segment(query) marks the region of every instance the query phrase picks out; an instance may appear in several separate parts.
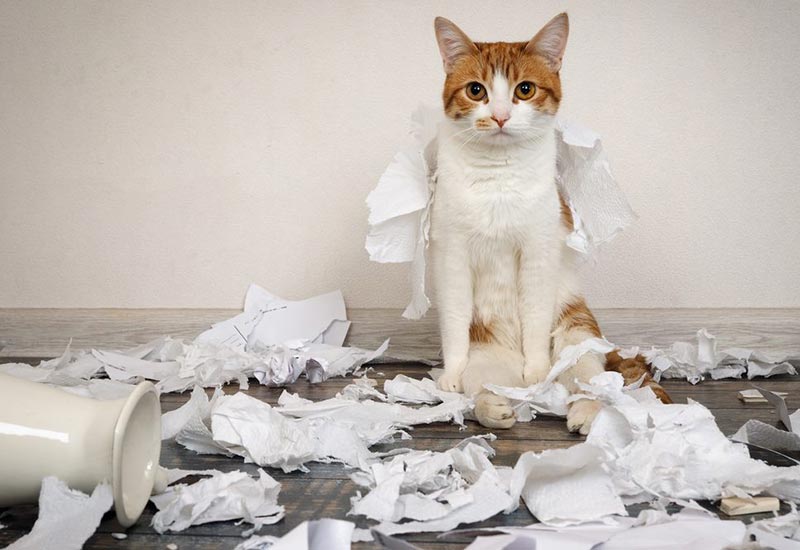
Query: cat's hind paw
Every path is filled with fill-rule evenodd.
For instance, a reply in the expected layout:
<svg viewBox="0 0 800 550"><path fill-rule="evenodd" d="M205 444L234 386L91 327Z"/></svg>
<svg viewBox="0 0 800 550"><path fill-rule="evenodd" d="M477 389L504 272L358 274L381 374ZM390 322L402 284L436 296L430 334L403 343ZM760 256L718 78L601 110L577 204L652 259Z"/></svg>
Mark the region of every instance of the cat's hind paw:
<svg viewBox="0 0 800 550"><path fill-rule="evenodd" d="M602 403L596 400L586 399L581 399L572 403L569 408L567 415L567 426L570 432L578 432L583 435L588 435L593 421L602 407Z"/></svg>
<svg viewBox="0 0 800 550"><path fill-rule="evenodd" d="M512 427L516 421L515 415L508 398L484 391L476 396L474 414L479 423L485 427L496 429L507 429Z"/></svg>
<svg viewBox="0 0 800 550"><path fill-rule="evenodd" d="M461 371L456 372L445 370L437 381L437 386L440 390L461 393L463 392L462 373Z"/></svg>

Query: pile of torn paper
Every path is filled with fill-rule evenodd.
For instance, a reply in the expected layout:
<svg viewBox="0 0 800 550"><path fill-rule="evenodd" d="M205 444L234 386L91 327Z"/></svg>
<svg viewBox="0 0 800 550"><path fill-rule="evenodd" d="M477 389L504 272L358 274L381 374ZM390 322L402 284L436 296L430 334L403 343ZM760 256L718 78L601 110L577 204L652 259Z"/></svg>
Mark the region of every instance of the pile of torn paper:
<svg viewBox="0 0 800 550"><path fill-rule="evenodd" d="M189 343L166 337L123 351L108 351L72 352L68 346L63 355L34 367L23 364L0 364L0 372L54 385L94 398L116 398L124 396L130 391L129 385L144 379L155 381L157 389L162 393L181 392L196 386L213 387L236 381L245 390L248 386L248 378L256 378L261 384L278 386L293 383L304 373L312 383L354 372L364 364L382 355L388 346L388 340L375 351L342 346L350 323L347 319L342 295L339 291L299 301L289 301L277 297L256 285L251 285L246 295L244 312L231 319L218 323Z"/></svg>
<svg viewBox="0 0 800 550"><path fill-rule="evenodd" d="M673 343L669 349L661 349L641 350L637 348L631 348L619 351L622 357L632 357L641 352L653 368L655 377L674 378L684 378L694 384L709 376L713 379L739 378L745 375L750 379L757 377L767 377L779 374L797 374L794 366L783 357L772 357L757 351L741 348L729 348L718 351L716 338L703 328L697 332L697 344L681 341Z"/></svg>

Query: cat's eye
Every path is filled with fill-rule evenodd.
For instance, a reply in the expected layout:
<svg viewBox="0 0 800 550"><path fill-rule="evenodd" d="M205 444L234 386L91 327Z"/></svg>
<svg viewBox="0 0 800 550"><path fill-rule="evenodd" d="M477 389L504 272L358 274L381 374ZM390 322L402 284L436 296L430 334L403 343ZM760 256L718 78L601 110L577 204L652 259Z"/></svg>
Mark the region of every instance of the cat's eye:
<svg viewBox="0 0 800 550"><path fill-rule="evenodd" d="M481 84L477 82L472 82L467 85L466 89L466 93L469 98L476 101L480 101L486 97L486 91L485 87Z"/></svg>
<svg viewBox="0 0 800 550"><path fill-rule="evenodd" d="M535 95L536 91L536 86L533 82L525 81L517 85L515 91L515 95L518 99L522 100L526 100L530 99Z"/></svg>

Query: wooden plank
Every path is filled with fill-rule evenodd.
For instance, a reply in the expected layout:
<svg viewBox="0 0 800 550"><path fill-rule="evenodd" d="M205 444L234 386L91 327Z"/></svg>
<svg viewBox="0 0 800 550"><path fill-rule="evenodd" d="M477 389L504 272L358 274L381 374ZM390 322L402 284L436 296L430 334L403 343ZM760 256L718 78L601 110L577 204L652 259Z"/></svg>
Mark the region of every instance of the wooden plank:
<svg viewBox="0 0 800 550"><path fill-rule="evenodd" d="M53 357L59 355L71 338L74 349L95 348L116 349L134 346L164 335L190 340L213 323L234 315L237 310L207 309L154 309L132 310L108 309L0 309L0 357ZM677 340L692 340L698 328L704 327L717 336L721 347L733 346L753 348L800 358L800 309L606 309L596 311L600 324L609 340L623 346L666 346ZM399 309L352 309L347 313L353 322L347 344L375 349L386 337L391 337L390 355L403 359L438 360L440 346L435 310L419 321L409 321L401 318Z"/></svg>

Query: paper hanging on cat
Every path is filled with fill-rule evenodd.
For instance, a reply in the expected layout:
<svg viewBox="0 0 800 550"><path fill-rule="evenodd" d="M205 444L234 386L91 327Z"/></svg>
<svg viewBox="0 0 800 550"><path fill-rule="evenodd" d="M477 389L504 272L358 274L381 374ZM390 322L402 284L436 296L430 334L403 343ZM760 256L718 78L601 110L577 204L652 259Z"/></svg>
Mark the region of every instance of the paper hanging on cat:
<svg viewBox="0 0 800 550"><path fill-rule="evenodd" d="M411 300L403 313L404 318L418 319L424 316L431 304L425 292L426 254L429 238L429 213L434 194L436 159L435 141L438 126L443 117L439 109L422 106L412 113L410 134L414 138L393 159L366 200L370 212L368 220L370 226L365 243L371 261L382 263L411 263ZM637 218L612 174L598 134L579 125L556 118L558 152L556 184L569 204L574 222L574 230L567 238L567 246L588 255L598 246L610 240Z"/></svg>

